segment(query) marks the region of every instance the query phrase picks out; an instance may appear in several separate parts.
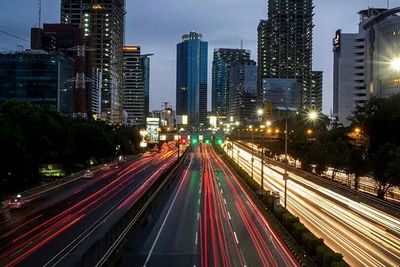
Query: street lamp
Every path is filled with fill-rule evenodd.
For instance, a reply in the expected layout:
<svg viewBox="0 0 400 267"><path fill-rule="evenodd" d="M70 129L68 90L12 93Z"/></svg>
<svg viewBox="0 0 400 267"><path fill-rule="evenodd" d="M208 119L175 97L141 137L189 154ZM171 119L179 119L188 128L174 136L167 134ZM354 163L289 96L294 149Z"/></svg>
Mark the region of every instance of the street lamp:
<svg viewBox="0 0 400 267"><path fill-rule="evenodd" d="M236 121L235 124L237 128L238 134L238 141L240 141L240 131L239 127L240 123L239 121Z"/></svg>
<svg viewBox="0 0 400 267"><path fill-rule="evenodd" d="M251 161L251 176L253 180L254 161L254 133L252 129L252 127L254 126L250 125L248 126L252 134L251 150L251 156L252 154Z"/></svg>
<svg viewBox="0 0 400 267"><path fill-rule="evenodd" d="M397 57L392 60L390 66L391 64L391 69L397 72L399 72L400 70L400 57Z"/></svg>
<svg viewBox="0 0 400 267"><path fill-rule="evenodd" d="M317 111L313 110L312 110L308 112L307 117L308 120L313 122L317 120L319 117L319 113Z"/></svg>

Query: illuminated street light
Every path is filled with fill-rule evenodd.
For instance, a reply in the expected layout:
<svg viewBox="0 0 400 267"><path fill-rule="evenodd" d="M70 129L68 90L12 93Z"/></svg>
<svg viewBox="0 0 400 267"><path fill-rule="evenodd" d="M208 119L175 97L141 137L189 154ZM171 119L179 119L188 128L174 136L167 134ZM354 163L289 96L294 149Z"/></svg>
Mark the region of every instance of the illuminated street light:
<svg viewBox="0 0 400 267"><path fill-rule="evenodd" d="M314 132L313 131L312 129L307 129L307 134L310 135Z"/></svg>
<svg viewBox="0 0 400 267"><path fill-rule="evenodd" d="M394 58L391 62L391 66L392 70L396 71L400 71L400 57L398 57Z"/></svg>
<svg viewBox="0 0 400 267"><path fill-rule="evenodd" d="M354 130L354 131L357 135L361 133L361 129L358 127L357 126Z"/></svg>
<svg viewBox="0 0 400 267"><path fill-rule="evenodd" d="M319 115L319 113L317 111L313 110L312 110L308 112L307 117L310 121L316 121L318 119Z"/></svg>
<svg viewBox="0 0 400 267"><path fill-rule="evenodd" d="M272 125L272 122L268 120L266 123L266 126L269 127Z"/></svg>
<svg viewBox="0 0 400 267"><path fill-rule="evenodd" d="M258 109L257 112L258 115L261 116L263 115L263 109Z"/></svg>

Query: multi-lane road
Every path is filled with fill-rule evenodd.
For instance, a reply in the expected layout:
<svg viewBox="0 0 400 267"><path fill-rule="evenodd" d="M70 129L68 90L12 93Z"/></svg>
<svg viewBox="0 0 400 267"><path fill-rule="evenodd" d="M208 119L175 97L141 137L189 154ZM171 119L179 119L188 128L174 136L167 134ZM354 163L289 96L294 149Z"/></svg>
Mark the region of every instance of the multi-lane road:
<svg viewBox="0 0 400 267"><path fill-rule="evenodd" d="M352 266L400 266L400 219L363 203L352 200L314 183L294 173L289 172L289 179L287 183L287 209L300 218L301 222L315 234L324 239L325 243L334 250L343 254L346 261ZM269 164L264 164L264 184L266 188L280 193L282 206L284 202L284 183L282 175L285 171L280 167ZM236 143L232 150L225 146L228 155L233 157L236 162L250 174L252 167L250 150ZM261 161L258 156L254 156L253 171L255 180L260 183Z"/></svg>
<svg viewBox="0 0 400 267"><path fill-rule="evenodd" d="M160 152L137 158L119 168L114 166L101 169L86 179L80 179L52 191L37 195L29 202L27 206L19 210L3 211L0 215L0 266L76 266L86 249L93 245L123 214L137 202L148 188L160 175L166 169L176 160L176 148L166 144Z"/></svg>
<svg viewBox="0 0 400 267"><path fill-rule="evenodd" d="M236 176L225 164L214 151L210 145L200 144L192 148L178 171L178 178L169 196L163 199L163 204L158 215L154 215L157 219L150 223L147 230L134 236L126 248L121 261L121 266L300 266L288 248L265 218L250 196L241 184Z"/></svg>

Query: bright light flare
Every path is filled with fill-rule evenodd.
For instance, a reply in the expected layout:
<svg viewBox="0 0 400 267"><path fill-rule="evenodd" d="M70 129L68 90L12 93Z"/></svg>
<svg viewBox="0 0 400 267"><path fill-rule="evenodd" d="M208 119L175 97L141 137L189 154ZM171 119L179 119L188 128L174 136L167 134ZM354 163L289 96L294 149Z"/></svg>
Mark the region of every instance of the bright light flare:
<svg viewBox="0 0 400 267"><path fill-rule="evenodd" d="M391 66L392 70L399 72L400 72L400 57L398 57L394 58L391 62Z"/></svg>

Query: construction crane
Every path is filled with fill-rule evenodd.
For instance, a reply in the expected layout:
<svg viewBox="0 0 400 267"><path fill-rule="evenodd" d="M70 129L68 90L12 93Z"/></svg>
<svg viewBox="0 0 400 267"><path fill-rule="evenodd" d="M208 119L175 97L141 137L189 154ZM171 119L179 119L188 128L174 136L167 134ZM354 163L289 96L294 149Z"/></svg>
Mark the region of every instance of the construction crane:
<svg viewBox="0 0 400 267"><path fill-rule="evenodd" d="M38 0L38 21L37 28L41 28L41 21L42 5L42 0Z"/></svg>

